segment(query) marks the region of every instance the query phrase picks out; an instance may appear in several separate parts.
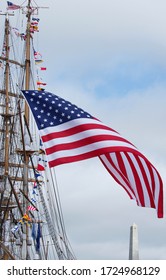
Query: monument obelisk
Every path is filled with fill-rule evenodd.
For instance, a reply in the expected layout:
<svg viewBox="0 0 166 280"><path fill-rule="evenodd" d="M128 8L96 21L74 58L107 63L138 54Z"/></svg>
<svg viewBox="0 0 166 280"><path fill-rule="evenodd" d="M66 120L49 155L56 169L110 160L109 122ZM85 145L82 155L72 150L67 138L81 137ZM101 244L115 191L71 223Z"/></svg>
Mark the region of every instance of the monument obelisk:
<svg viewBox="0 0 166 280"><path fill-rule="evenodd" d="M138 260L139 258L138 240L138 229L136 224L134 223L130 228L130 237L129 252L129 260Z"/></svg>

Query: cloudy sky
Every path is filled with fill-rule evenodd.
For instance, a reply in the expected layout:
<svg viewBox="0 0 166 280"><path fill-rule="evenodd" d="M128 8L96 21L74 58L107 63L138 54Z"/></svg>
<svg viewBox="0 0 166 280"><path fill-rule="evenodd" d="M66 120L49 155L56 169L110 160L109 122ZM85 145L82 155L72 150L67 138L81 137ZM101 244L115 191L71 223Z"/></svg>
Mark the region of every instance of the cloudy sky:
<svg viewBox="0 0 166 280"><path fill-rule="evenodd" d="M48 1L41 0L37 3L50 9L40 9L40 30L37 43L38 50L42 53L44 62L47 70L44 74L44 78L47 83L47 90L58 94L81 107L117 131L137 146L142 153L151 161L160 173L164 183L164 195L166 183L166 129L165 125L166 113L166 21L165 13L166 9L166 0L64 0ZM115 182L102 165L98 158L56 167L57 177L66 227L69 239L77 259L128 259L129 247L129 236L130 226L134 223L138 225L140 259L166 259L166 219L158 219L154 209L141 208L137 206L135 202L130 200L124 190ZM15 0L16 4L21 4L20 0Z"/></svg>
<svg viewBox="0 0 166 280"><path fill-rule="evenodd" d="M59 0L55 1L47 1L50 10L41 10L40 35L39 44L48 69L45 77L48 84L47 90L55 92L83 108L116 130L136 145L142 151L159 171L165 186L166 178L166 129L165 125L166 113L166 21L165 13L166 7L165 1L159 0ZM103 167L97 157L83 162L60 166L57 168L57 175L67 232L74 251L78 259L128 259L130 226L135 222L138 226L140 259L166 259L166 219L157 219L155 210L137 207L135 202L130 200L125 192L111 177ZM47 4L43 0L43 5Z"/></svg>

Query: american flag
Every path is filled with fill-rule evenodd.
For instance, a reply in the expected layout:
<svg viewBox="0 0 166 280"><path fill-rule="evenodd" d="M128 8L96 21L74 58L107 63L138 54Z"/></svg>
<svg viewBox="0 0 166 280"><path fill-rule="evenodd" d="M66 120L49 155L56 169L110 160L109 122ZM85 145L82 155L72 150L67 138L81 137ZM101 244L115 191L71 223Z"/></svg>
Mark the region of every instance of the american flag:
<svg viewBox="0 0 166 280"><path fill-rule="evenodd" d="M7 9L10 10L14 10L22 8L18 5L16 5L11 2L7 1L7 5L8 5Z"/></svg>
<svg viewBox="0 0 166 280"><path fill-rule="evenodd" d="M92 116L90 114L58 96L46 91L22 91L28 103L33 114L43 142L49 165L51 167L66 163L74 162L98 156L103 164L118 184L120 184L126 191L131 199L135 199L138 206L156 208L158 217L163 218L163 186L161 178L157 170L144 155L140 153L136 147L117 132L104 124L100 121Z"/></svg>

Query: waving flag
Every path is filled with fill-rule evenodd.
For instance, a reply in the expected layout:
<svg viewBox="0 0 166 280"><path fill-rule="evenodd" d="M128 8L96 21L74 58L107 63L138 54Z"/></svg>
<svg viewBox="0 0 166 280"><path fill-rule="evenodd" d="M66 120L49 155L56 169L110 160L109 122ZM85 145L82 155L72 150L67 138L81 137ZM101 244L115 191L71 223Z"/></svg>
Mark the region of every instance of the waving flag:
<svg viewBox="0 0 166 280"><path fill-rule="evenodd" d="M37 170L40 171L44 171L45 169L44 162L45 164L44 158L43 160L40 156L38 159L38 163Z"/></svg>
<svg viewBox="0 0 166 280"><path fill-rule="evenodd" d="M35 59L35 64L37 65L43 62L43 60L39 59Z"/></svg>
<svg viewBox="0 0 166 280"><path fill-rule="evenodd" d="M40 223L38 223L38 226L36 240L36 251L39 251L40 249L40 238L42 237L41 232Z"/></svg>
<svg viewBox="0 0 166 280"><path fill-rule="evenodd" d="M11 2L7 1L7 5L8 5L7 9L10 10L14 10L22 8L18 5L16 5Z"/></svg>
<svg viewBox="0 0 166 280"><path fill-rule="evenodd" d="M31 205L30 204L27 208L28 211L35 211L36 209L37 208Z"/></svg>
<svg viewBox="0 0 166 280"><path fill-rule="evenodd" d="M108 171L113 177L126 191L131 199L135 199L138 206L156 208L159 219L163 217L163 186L161 178L157 170L144 155L140 153L136 147L117 132L105 125L97 119L92 116L88 113L60 97L45 91L22 91L30 107L33 114L43 142L49 165L51 167L66 163L74 162L98 156Z"/></svg>
<svg viewBox="0 0 166 280"><path fill-rule="evenodd" d="M38 18L34 18L33 16L32 20L35 21L39 22L41 20Z"/></svg>
<svg viewBox="0 0 166 280"><path fill-rule="evenodd" d="M46 85L46 83L38 81L37 80L37 85Z"/></svg>

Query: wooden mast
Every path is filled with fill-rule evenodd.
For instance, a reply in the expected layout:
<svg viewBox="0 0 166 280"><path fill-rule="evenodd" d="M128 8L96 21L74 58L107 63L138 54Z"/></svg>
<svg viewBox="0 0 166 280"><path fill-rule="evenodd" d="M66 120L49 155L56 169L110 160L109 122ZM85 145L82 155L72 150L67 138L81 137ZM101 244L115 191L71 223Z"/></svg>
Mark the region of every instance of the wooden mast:
<svg viewBox="0 0 166 280"><path fill-rule="evenodd" d="M5 120L5 126L6 124L5 131L6 136L5 139L5 175L8 175L9 167L9 125L10 121L9 108L9 71L9 22L8 17L6 17L5 22L5 40L6 58L5 76L5 85L6 103L6 111L4 116Z"/></svg>
<svg viewBox="0 0 166 280"><path fill-rule="evenodd" d="M23 209L25 213L27 210L28 202L29 201L25 198L28 197L28 178L29 162L31 154L35 151L30 151L26 146L26 139L28 138L30 143L30 141L31 141L28 129L27 128L29 125L29 108L26 102L25 101L24 118L25 122L24 131L24 138L22 139L23 143L23 147L24 151L23 152L24 156L23 179L23 190L24 194L23 201ZM37 9L37 11L39 7L36 8L31 6L31 0L28 0L26 17L27 17L26 37L26 41L25 68L25 90L29 90L30 88L30 82L31 62L31 58L30 60L31 54L31 35L30 31L31 21L31 16L33 12ZM29 259L28 247L29 239L28 226L27 224L23 226L25 230L23 236L22 255L22 259Z"/></svg>
<svg viewBox="0 0 166 280"><path fill-rule="evenodd" d="M31 11L32 13L31 6L31 0L28 0L27 9L27 13L26 15L27 19L26 36L26 48L25 67L25 90L28 90L30 87L30 27ZM25 143L23 138L24 155L24 159L23 176L23 188L25 195L29 196L28 195L28 171L29 157L29 153L27 153ZM29 258L28 249L28 239L29 241L28 227L26 223L24 226L23 240L22 249L22 259L27 259ZM25 101L25 117L27 125L29 125L29 109L27 104ZM23 197L24 213L26 213L28 204L27 205L27 200ZM24 136L26 136L26 127L24 127Z"/></svg>
<svg viewBox="0 0 166 280"><path fill-rule="evenodd" d="M3 180L5 181L8 176L9 170L9 140L10 142L9 133L10 119L11 115L9 113L9 20L8 18L9 14L1 14L6 16L5 19L5 38L4 42L5 56L6 62L4 76L5 74L5 84L4 82L5 88L4 92L5 96L5 109L4 113L1 113L2 118L3 116L4 122L4 131L5 135L4 140L4 169ZM3 218L1 219L0 232L0 242L3 242L2 230L4 221L8 216L9 211L7 207L6 208L4 212L3 210ZM8 256L7 256L5 251L3 249L4 254L3 257L7 259L8 259ZM2 199L0 205L1 206L1 210L2 210L3 204ZM2 198L4 195L4 188L2 191ZM5 187L5 182L4 185ZM3 250L2 246L1 247Z"/></svg>
<svg viewBox="0 0 166 280"><path fill-rule="evenodd" d="M31 14L32 10L30 6L31 2L31 0L28 0L27 13L27 21L26 38L26 52L25 69L26 74L25 79L25 90L28 90L30 86L30 24ZM25 103L25 116L27 123L28 125L29 123L29 109L27 103Z"/></svg>
<svg viewBox="0 0 166 280"><path fill-rule="evenodd" d="M9 16L13 16L13 14L7 13L4 14L0 14L6 16L5 19L5 36L4 43L5 57L2 57L2 60L6 61L5 65L4 78L5 76L4 84L5 90L4 88L3 93L5 96L5 102L4 106L5 108L4 113L1 113L2 118L3 116L4 122L4 130L2 131L5 135L4 140L4 172L2 176L0 176L1 177L1 181L4 180L4 185L7 191L9 191L8 187L7 186L10 180L9 169L10 165L9 161L10 155L10 143L11 137L10 139L11 127L11 118L14 115L10 113L10 84L9 78L10 74L10 67L9 63L11 62L9 58L10 45L9 38L10 31L9 20ZM2 190L1 203L0 207L3 214L3 218L1 219L0 238L0 246L3 251L3 259L10 259L8 258L14 259L13 255L9 251L8 247L3 244L4 240L2 234L2 229L4 222L4 221L8 219L9 211L10 213L11 209L15 207L14 204L10 203L11 197L13 190L10 191L9 196L4 196L5 189Z"/></svg>

